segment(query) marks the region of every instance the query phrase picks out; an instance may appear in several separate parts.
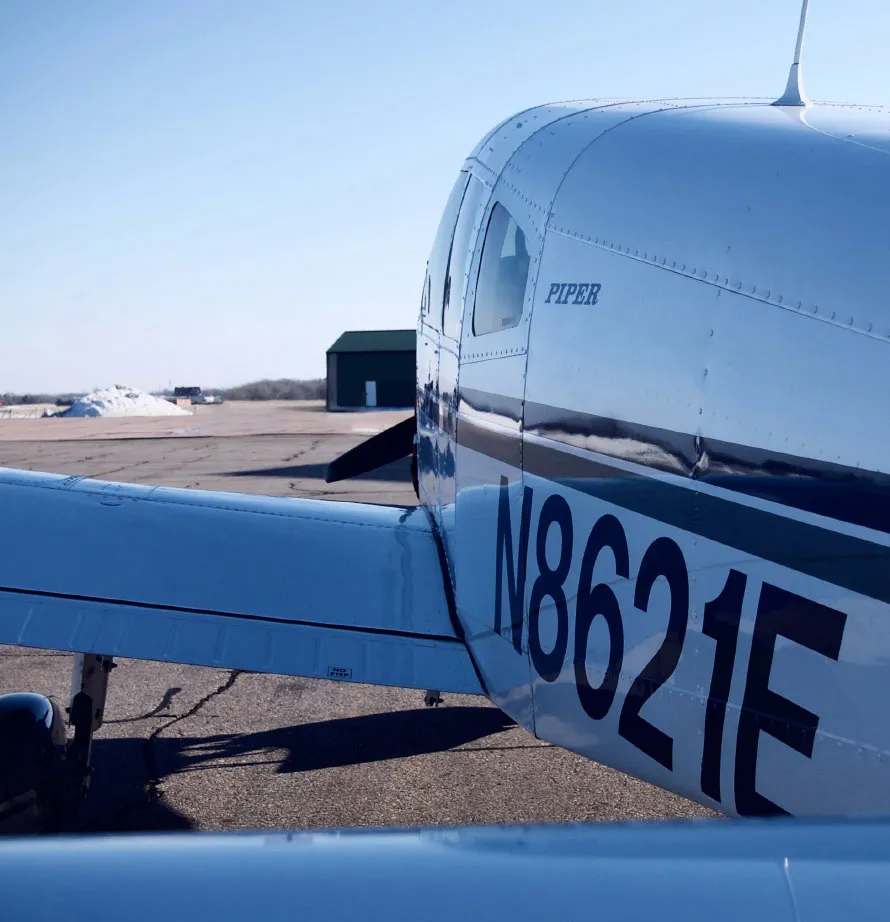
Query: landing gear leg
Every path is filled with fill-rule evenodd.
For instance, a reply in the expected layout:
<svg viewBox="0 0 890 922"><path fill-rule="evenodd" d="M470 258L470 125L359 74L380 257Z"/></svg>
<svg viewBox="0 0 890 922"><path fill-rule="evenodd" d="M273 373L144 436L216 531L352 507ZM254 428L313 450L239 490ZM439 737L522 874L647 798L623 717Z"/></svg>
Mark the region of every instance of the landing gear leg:
<svg viewBox="0 0 890 922"><path fill-rule="evenodd" d="M443 699L439 690L427 690L424 696L424 705L427 707L437 707L443 703Z"/></svg>
<svg viewBox="0 0 890 922"><path fill-rule="evenodd" d="M73 803L79 803L87 793L90 783L90 759L93 734L102 725L110 671L115 665L111 657L95 654L75 654L69 712L69 722L74 730L74 735L68 746L65 760L68 779L66 799Z"/></svg>

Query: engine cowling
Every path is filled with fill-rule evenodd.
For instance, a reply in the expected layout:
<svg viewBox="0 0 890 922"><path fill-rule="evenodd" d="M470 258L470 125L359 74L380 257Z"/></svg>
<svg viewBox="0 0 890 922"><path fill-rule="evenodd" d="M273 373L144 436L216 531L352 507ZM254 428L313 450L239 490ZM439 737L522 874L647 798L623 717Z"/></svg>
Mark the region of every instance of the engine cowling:
<svg viewBox="0 0 890 922"><path fill-rule="evenodd" d="M65 795L64 764L67 740L65 720L58 705L43 695L28 693L0 694L0 831L9 834L48 830L57 826Z"/></svg>

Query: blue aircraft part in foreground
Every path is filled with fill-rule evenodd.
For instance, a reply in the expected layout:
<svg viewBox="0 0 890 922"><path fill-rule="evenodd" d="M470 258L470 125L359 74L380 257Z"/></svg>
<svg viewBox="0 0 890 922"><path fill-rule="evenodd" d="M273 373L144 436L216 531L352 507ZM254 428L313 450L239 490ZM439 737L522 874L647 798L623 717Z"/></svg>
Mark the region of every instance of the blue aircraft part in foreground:
<svg viewBox="0 0 890 922"><path fill-rule="evenodd" d="M776 820L649 825L438 829L409 832L352 831L343 833L203 834L0 841L0 903L4 922L57 918L95 922L135 922L227 920L331 920L450 922L467 919L539 922L543 919L683 920L687 922L749 922L753 919L790 922L886 920L890 898L890 824L861 821L827 823Z"/></svg>

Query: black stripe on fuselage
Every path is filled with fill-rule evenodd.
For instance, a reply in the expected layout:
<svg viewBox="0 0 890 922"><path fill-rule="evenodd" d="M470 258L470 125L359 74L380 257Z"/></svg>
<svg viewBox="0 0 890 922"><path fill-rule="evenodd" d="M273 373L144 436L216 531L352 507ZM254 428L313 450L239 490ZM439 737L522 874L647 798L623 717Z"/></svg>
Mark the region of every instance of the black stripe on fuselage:
<svg viewBox="0 0 890 922"><path fill-rule="evenodd" d="M523 451L524 469L528 472L616 505L754 556L890 603L890 548L826 528L747 505L740 501L716 496L648 476L629 472L537 443L526 442Z"/></svg>
<svg viewBox="0 0 890 922"><path fill-rule="evenodd" d="M890 475L838 464L755 448L734 443L529 403L525 409L524 432L569 444L590 439L598 454L693 479L724 489L890 534Z"/></svg>
<svg viewBox="0 0 890 922"><path fill-rule="evenodd" d="M481 425L471 419L460 416L457 422L457 441L459 445L471 449L515 468L522 467L522 445L519 432L493 428Z"/></svg>
<svg viewBox="0 0 890 922"><path fill-rule="evenodd" d="M632 461L636 465L683 474L731 491L858 524L878 519L863 514L865 504L851 500L877 495L888 503L888 477L876 473L870 478L867 472L758 450L589 416L586 429L580 429L578 415L555 409L545 429L543 406L526 407L527 419L549 444L525 439L521 452L524 471L741 551L890 604L890 547L745 504L740 499L718 496L609 463L610 458ZM503 440L520 441L519 433L497 432L499 442L475 435L480 427L466 426L463 417L458 421L458 443L518 467L519 448L511 452L504 449ZM598 458L570 453L558 442L587 435L595 439ZM890 531L887 521L881 518L881 531ZM719 475L711 458L720 457Z"/></svg>

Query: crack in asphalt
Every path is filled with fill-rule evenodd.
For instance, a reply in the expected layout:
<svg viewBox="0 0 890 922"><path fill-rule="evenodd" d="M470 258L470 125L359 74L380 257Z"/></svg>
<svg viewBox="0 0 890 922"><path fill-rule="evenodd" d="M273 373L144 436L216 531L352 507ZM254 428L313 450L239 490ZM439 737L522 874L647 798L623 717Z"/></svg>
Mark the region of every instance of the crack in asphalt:
<svg viewBox="0 0 890 922"><path fill-rule="evenodd" d="M95 473L89 475L91 479L100 479L112 475L142 467L151 463L153 459L145 459L147 460L133 462L119 467L108 470Z"/></svg>
<svg viewBox="0 0 890 922"><path fill-rule="evenodd" d="M127 816L148 805L163 798L163 793L161 789L162 777L159 772L154 744L163 732L179 722L197 715L209 702L230 690L235 684L243 670L231 670L225 681L198 701L187 711L170 719L153 730L144 741L142 753L146 780L142 797L137 801L116 811L114 818L114 826L119 829L124 827ZM174 694L182 689L168 689L159 705L153 710L158 713L164 706L168 706Z"/></svg>
<svg viewBox="0 0 890 922"><path fill-rule="evenodd" d="M159 789L162 780L158 772L154 743L164 731L181 721L197 715L205 705L215 698L223 694L232 688L242 672L241 670L231 670L225 682L221 683L218 687L203 697L185 713L176 716L153 730L145 740L143 752L144 762L148 779L146 787L146 801L158 800L164 793Z"/></svg>
<svg viewBox="0 0 890 922"><path fill-rule="evenodd" d="M312 441L310 445L299 450L294 454L286 458L282 459L282 463L289 463L299 459L318 448L321 442L320 438Z"/></svg>
<svg viewBox="0 0 890 922"><path fill-rule="evenodd" d="M154 459L148 459L146 460L133 462L120 467L88 475L92 479L100 479L108 476L132 471L145 465L153 463ZM192 464L202 462L210 459L212 455L212 450L199 457L188 459L187 463ZM156 479L160 476L154 473L152 477ZM130 481L128 482L138 483L138 481Z"/></svg>

